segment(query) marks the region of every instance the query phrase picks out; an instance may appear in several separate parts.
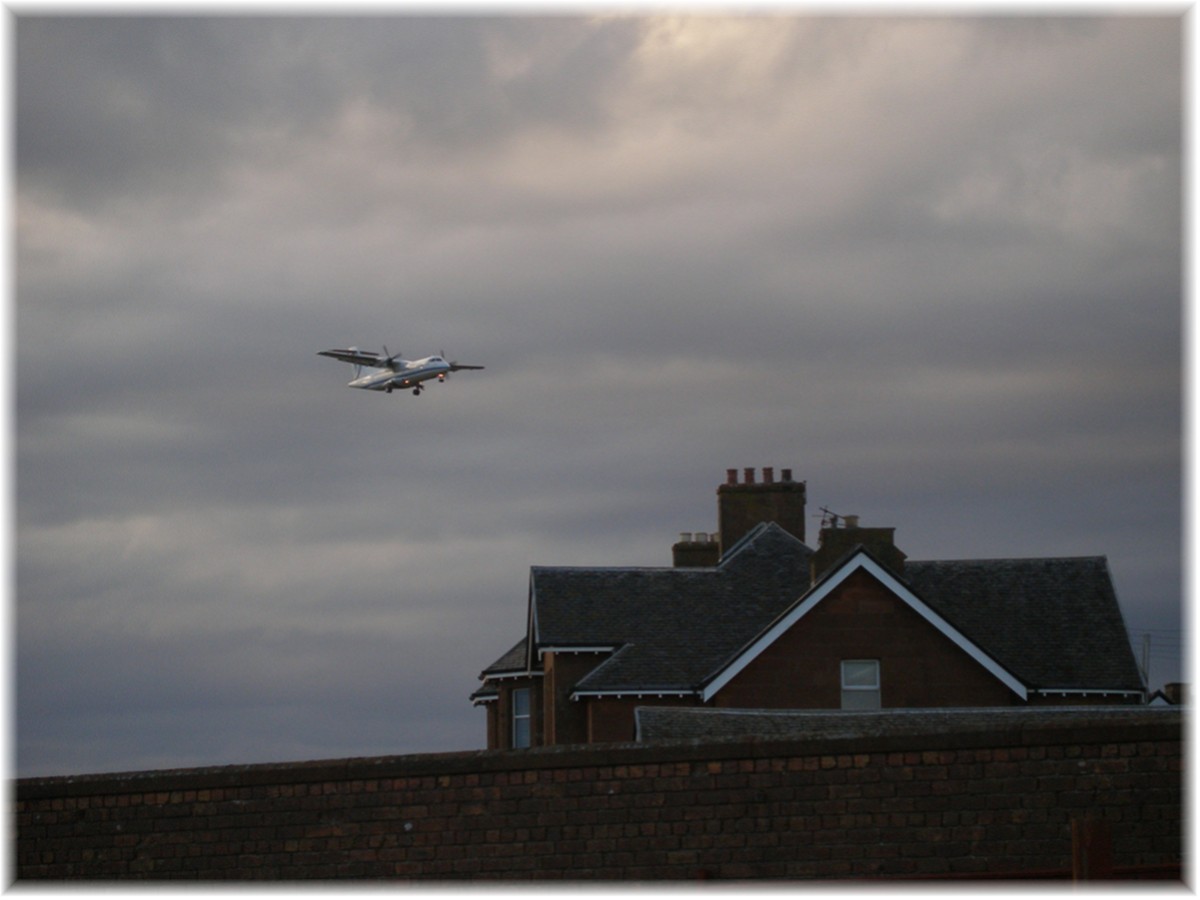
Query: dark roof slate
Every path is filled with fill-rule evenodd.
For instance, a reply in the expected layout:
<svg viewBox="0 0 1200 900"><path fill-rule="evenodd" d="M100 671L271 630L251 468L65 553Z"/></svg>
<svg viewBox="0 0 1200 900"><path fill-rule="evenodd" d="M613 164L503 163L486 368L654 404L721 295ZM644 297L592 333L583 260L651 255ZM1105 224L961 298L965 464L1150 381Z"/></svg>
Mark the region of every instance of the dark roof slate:
<svg viewBox="0 0 1200 900"><path fill-rule="evenodd" d="M774 523L762 523L712 568L584 568L534 567L531 574L531 597L538 645L559 647L608 645L620 649L575 685L579 691L677 691L694 689L702 679L796 599L796 586L807 582L812 550Z"/></svg>
<svg viewBox="0 0 1200 900"><path fill-rule="evenodd" d="M522 670L526 669L527 644L524 636L498 659L482 671L480 677Z"/></svg>
<svg viewBox="0 0 1200 900"><path fill-rule="evenodd" d="M928 561L907 561L904 580L921 599L1031 689L1139 691L1143 688L1105 557Z"/></svg>

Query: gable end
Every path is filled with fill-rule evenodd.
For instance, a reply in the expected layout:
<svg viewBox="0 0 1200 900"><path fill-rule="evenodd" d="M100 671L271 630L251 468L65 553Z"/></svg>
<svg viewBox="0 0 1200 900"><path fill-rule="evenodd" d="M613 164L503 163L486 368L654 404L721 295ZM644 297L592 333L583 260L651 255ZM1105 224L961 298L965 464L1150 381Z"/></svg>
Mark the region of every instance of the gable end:
<svg viewBox="0 0 1200 900"><path fill-rule="evenodd" d="M874 560L867 551L860 549L818 583L722 668L707 679L700 696L706 703L770 646L823 601L855 572L863 571L874 577L889 591L1024 701L1028 699L1028 689L1024 684L926 604L884 567Z"/></svg>

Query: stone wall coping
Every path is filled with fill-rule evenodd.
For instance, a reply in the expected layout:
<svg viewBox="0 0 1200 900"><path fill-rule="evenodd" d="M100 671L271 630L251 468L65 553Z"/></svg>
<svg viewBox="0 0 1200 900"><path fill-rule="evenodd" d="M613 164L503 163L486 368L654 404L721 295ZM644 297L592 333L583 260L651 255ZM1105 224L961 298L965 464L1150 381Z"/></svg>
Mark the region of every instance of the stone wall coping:
<svg viewBox="0 0 1200 900"><path fill-rule="evenodd" d="M14 779L15 799L24 800L275 785L531 771L564 768L605 767L690 762L940 750L980 749L1049 744L1082 744L1180 740L1183 714L1178 710L1163 710L1136 717L1124 716L1112 722L1025 722L999 733L995 729L940 727L937 732L865 735L811 739L748 738L696 739L642 743L616 743L565 745L514 750L483 750L220 766Z"/></svg>

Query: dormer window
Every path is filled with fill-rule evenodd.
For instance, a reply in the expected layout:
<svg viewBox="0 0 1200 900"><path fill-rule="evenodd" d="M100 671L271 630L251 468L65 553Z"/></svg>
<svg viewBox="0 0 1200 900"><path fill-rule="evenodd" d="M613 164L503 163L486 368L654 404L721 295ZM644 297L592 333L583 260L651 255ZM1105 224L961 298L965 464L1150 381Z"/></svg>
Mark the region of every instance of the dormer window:
<svg viewBox="0 0 1200 900"><path fill-rule="evenodd" d="M881 705L880 672L879 660L842 660L841 665L841 708L852 710L879 709Z"/></svg>

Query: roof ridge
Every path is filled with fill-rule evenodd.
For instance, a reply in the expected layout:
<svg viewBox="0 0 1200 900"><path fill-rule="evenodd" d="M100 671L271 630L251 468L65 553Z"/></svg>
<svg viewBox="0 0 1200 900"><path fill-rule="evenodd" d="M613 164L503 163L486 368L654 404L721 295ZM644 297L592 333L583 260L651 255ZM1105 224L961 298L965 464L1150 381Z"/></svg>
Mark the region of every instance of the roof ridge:
<svg viewBox="0 0 1200 900"><path fill-rule="evenodd" d="M997 557L977 557L926 559L906 559L906 565L940 563L966 563L1005 562L1043 562L1064 561L1107 560L1107 554L1081 554L1077 555L1039 556Z"/></svg>
<svg viewBox="0 0 1200 900"><path fill-rule="evenodd" d="M666 565L660 566L641 565L637 566L541 566L535 565L530 567L531 571L564 572L657 572L661 571L665 572L676 571L683 569L696 570L709 570L713 567L679 567Z"/></svg>

